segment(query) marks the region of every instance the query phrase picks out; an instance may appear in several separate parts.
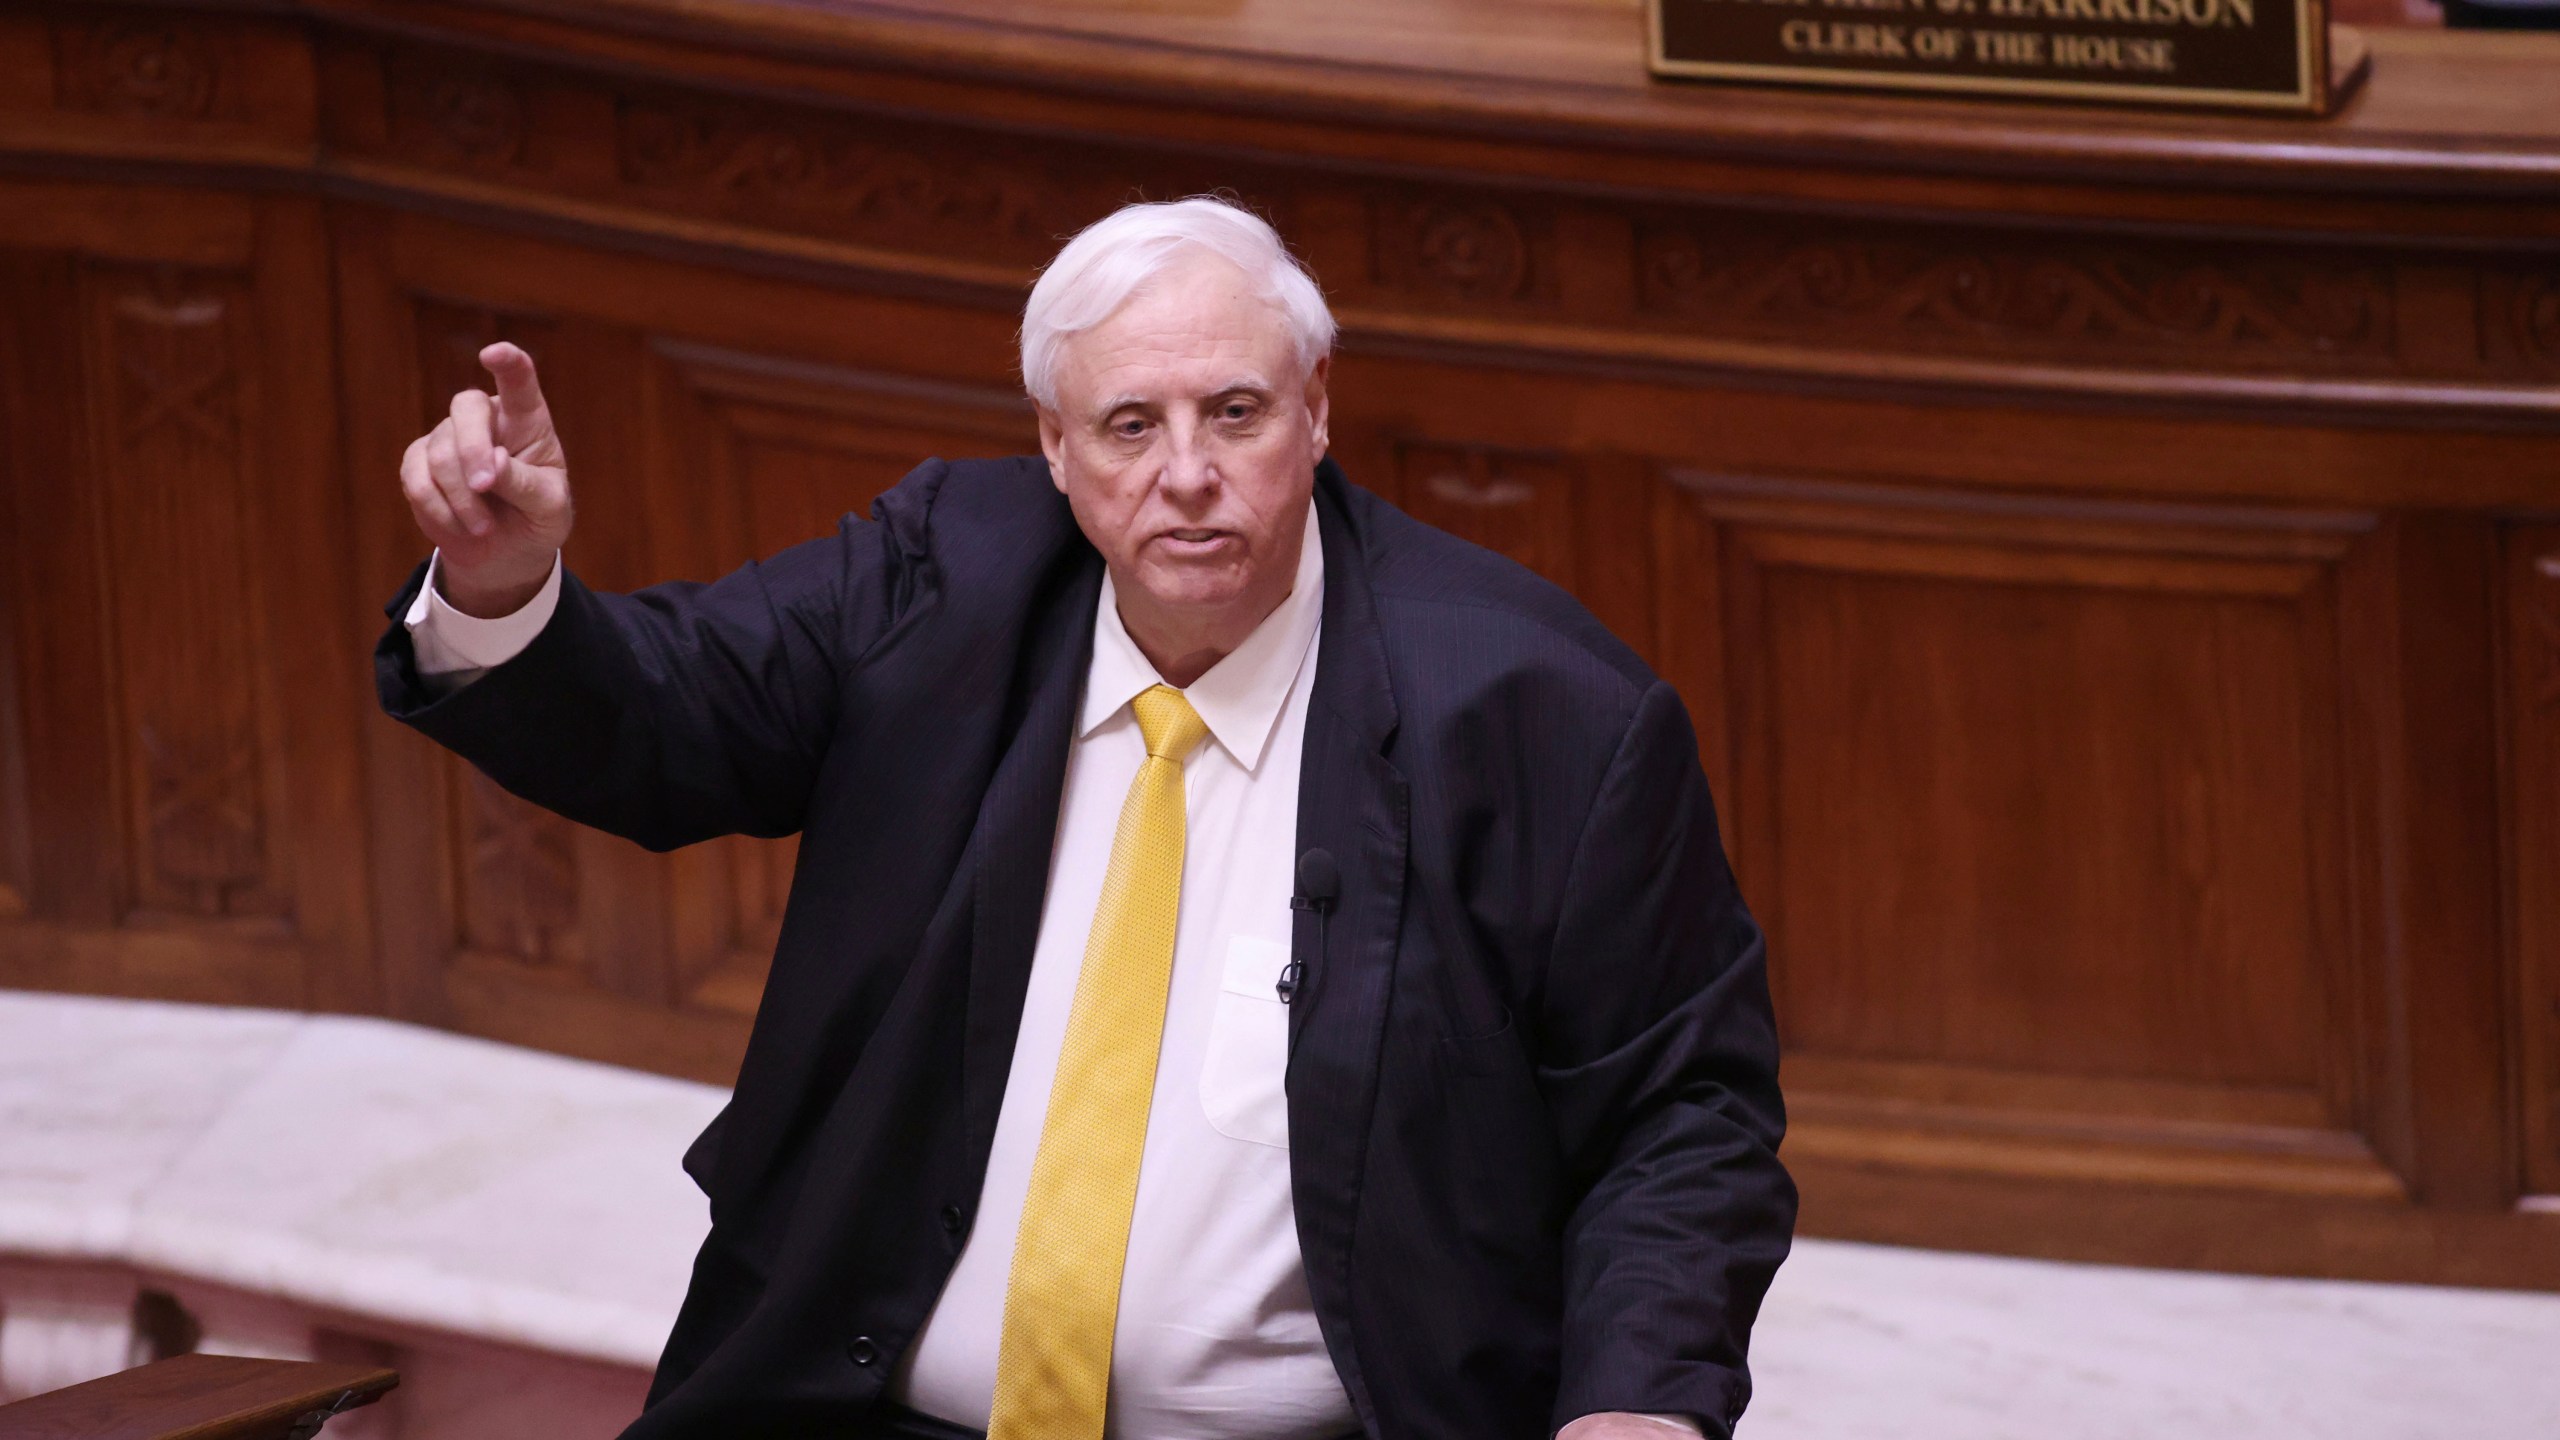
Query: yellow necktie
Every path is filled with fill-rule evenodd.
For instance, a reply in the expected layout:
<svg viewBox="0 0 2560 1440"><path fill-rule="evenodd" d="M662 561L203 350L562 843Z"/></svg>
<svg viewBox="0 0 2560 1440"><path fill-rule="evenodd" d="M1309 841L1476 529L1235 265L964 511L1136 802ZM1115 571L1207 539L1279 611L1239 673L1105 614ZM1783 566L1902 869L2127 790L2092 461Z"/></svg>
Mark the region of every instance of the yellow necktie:
<svg viewBox="0 0 2560 1440"><path fill-rule="evenodd" d="M1004 1309L988 1440L1099 1440L1103 1433L1119 1294L1158 1058L1176 935L1185 847L1184 759L1208 731L1181 691L1157 684L1131 702L1148 751L1124 802L1067 1027L1017 1235Z"/></svg>

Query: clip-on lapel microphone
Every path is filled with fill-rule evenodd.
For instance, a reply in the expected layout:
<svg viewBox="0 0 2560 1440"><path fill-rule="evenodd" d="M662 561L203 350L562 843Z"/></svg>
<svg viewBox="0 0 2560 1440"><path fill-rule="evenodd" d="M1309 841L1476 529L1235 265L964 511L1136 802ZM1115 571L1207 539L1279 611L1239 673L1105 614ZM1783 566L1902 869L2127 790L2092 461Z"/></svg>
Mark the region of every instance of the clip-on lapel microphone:
<svg viewBox="0 0 2560 1440"><path fill-rule="evenodd" d="M1317 916L1319 927L1318 962L1323 963L1326 951L1328 916L1339 892L1340 880L1338 866L1329 851L1319 848L1309 850L1300 856L1296 868L1296 892L1290 903L1293 910L1311 911ZM1281 973L1275 988L1283 1003L1292 1003L1303 979L1304 969L1294 954Z"/></svg>

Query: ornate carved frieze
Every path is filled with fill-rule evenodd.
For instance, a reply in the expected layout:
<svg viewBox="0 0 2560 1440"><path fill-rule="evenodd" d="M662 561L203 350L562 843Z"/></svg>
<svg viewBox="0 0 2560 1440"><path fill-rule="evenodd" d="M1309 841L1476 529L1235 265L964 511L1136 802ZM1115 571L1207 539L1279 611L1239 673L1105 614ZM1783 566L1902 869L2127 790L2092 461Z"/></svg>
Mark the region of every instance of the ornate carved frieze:
<svg viewBox="0 0 2560 1440"><path fill-rule="evenodd" d="M2190 236L2103 235L2024 225L1794 213L1441 179L1391 181L1341 168L1138 140L1109 141L692 90L595 70L395 42L378 49L390 128L347 127L345 145L385 145L377 160L516 183L530 208L571 200L628 216L634 230L695 244L703 217L737 227L723 243L809 259L807 240L850 247L839 257L862 271L1009 290L1053 254L1058 241L1126 200L1233 187L1273 216L1363 326L1401 343L1440 344L1448 315L1570 324L1569 351L1654 369L1688 364L1664 335L1718 342L1713 366L1740 364L1722 341L1784 347L1787 374L1820 374L1829 355L1856 357L1856 379L1901 361L1915 386L1939 383L1948 360L2023 361L2021 392L2120 392L2109 371L2290 375L2309 384L2303 404L2373 406L2367 379L2427 381L2405 403L2430 407L2475 403L2434 383L2539 381L2560 371L2560 310L2549 283L2481 282L2483 364L2402 343L2401 259L2384 249ZM2430 253L2413 264L2473 263Z"/></svg>
<svg viewBox="0 0 2560 1440"><path fill-rule="evenodd" d="M1558 318L1577 327L1577 345L1662 363L1661 333L1776 344L1802 355L2012 358L2065 365L2102 389L2109 369L2502 381L2560 374L2560 290L2508 274L2480 282L2483 366L2457 375L2413 363L2400 347L2397 264L2382 252L2248 239L2110 237L1984 224L1799 215L1441 183L1397 184L1251 157L993 131L960 124L686 91L594 72L396 44L381 53L393 163L543 177L529 204L567 195L624 208L643 227L671 214L722 219L795 248L803 236L862 247L861 265L974 284L1031 273L1072 232L1127 200L1237 187L1320 264L1333 291L1391 329L1397 313ZM2020 380L2044 388L2074 383L2047 372Z"/></svg>
<svg viewBox="0 0 2560 1440"><path fill-rule="evenodd" d="M772 220L796 227L820 220L833 233L948 253L1037 264L1068 234L1110 208L1099 196L1080 202L1066 193L1055 172L1004 157L1021 153L1018 146L909 133L891 138L881 127L850 120L677 98L623 96L617 99L616 170L629 186L741 218Z"/></svg>
<svg viewBox="0 0 2560 1440"><path fill-rule="evenodd" d="M2560 271L2530 272L2488 271L2481 273L2476 289L2481 359L2493 367L2518 370L2537 375L2560 374Z"/></svg>
<svg viewBox="0 0 2560 1440"><path fill-rule="evenodd" d="M1508 205L1482 198L1379 196L1372 203L1372 279L1381 286L1449 300L1506 304L1554 298L1554 261L1545 225Z"/></svg>
<svg viewBox="0 0 2560 1440"><path fill-rule="evenodd" d="M525 86L518 77L494 65L438 52L411 52L394 56L387 67L388 132L403 148L477 166L502 167L518 164L524 159L529 125Z"/></svg>
<svg viewBox="0 0 2560 1440"><path fill-rule="evenodd" d="M2525 348L2540 361L2560 365L2560 274L2548 274L2536 278L2522 287L2513 318Z"/></svg>
<svg viewBox="0 0 2560 1440"><path fill-rule="evenodd" d="M214 112L224 69L214 32L198 24L159 16L127 16L57 20L54 30L56 104L69 109L183 120L204 118Z"/></svg>
<svg viewBox="0 0 2560 1440"><path fill-rule="evenodd" d="M2394 350L2391 276L2377 264L2305 254L2257 255L2226 246L2104 244L1962 230L1897 229L1881 234L1735 224L1674 222L1643 225L1636 234L1637 293L1644 312L1724 332L1779 332L1821 344L1911 343L1995 351L2068 347L2086 357L2097 344L2133 358L2170 357L2197 364L2387 364Z"/></svg>

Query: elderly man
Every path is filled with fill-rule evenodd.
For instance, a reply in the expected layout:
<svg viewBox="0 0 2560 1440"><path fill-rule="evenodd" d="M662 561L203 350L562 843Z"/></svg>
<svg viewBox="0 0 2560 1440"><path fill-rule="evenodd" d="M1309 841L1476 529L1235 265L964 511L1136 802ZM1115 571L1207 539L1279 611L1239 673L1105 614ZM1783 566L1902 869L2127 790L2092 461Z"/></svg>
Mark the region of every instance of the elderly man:
<svg viewBox="0 0 2560 1440"><path fill-rule="evenodd" d="M1332 320L1317 287L1260 219L1211 199L1125 208L1068 243L1031 292L1021 341L1044 457L923 464L861 519L714 583L599 595L559 567L572 515L563 454L528 356L503 343L483 352L497 394L464 393L403 463L405 493L436 552L398 601L377 661L385 707L537 804L656 849L732 833L804 836L778 949L733 1102L686 1156L714 1221L634 1437L993 1435L998 1440L1473 1440L1727 1435L1747 1400L1746 1338L1793 1226L1761 940L1729 876L1686 712L1672 691L1565 594L1356 490L1326 456Z"/></svg>

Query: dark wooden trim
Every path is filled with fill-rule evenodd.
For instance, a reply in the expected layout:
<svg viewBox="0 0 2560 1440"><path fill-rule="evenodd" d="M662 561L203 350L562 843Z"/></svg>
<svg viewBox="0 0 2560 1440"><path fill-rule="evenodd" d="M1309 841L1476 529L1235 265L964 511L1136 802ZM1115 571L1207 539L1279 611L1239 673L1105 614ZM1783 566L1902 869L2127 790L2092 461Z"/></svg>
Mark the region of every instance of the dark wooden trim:
<svg viewBox="0 0 2560 1440"><path fill-rule="evenodd" d="M19 1440L296 1440L314 1432L327 1417L376 1402L399 1383L394 1371L373 1367L186 1354L0 1407L0 1432Z"/></svg>

